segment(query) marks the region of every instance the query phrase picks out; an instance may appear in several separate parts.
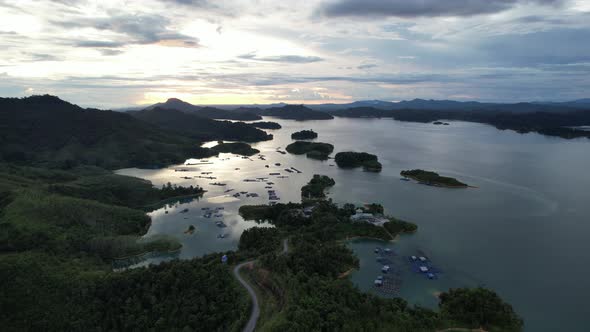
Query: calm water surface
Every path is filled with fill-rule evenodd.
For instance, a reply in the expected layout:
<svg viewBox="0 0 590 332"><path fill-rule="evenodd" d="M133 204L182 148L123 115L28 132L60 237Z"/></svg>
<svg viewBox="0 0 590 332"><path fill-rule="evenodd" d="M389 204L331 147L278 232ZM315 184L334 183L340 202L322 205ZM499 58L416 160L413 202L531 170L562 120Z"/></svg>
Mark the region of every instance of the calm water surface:
<svg viewBox="0 0 590 332"><path fill-rule="evenodd" d="M183 243L180 258L196 257L209 252L235 249L242 231L257 224L245 221L236 214L241 204L262 204L268 201L264 182L242 182L245 178L269 177L282 202L299 202L300 189L316 172L334 177L337 183L329 192L335 202L382 203L388 214L417 223L419 227L417 234L401 237L395 244L361 240L349 244L360 259L361 269L350 276L360 289L370 292L381 267L373 251L376 246L392 248L396 255L391 259L402 280L400 295L412 303L436 308L436 293L454 287L483 285L493 289L514 306L517 312L524 317L527 331L585 331L590 321L590 306L587 301L590 296L590 252L587 238L590 233L590 177L587 172L590 167L590 140L566 140L533 134L522 135L474 123L452 122L450 126L398 122L390 119L342 119L301 122L267 119L281 123L284 129L273 131L275 140L254 144L268 160L260 160L256 155L250 160L227 154L208 159L209 164L186 166L180 165L158 170L124 169L118 173L150 179L156 186L170 182L182 185L201 185L208 191L202 199L171 206L151 212L153 223L147 235L166 234L177 236ZM342 170L332 166L333 161L323 162L276 152L290 143L291 132L312 128L320 134L319 141L335 144L335 152L355 150L377 154L383 165L382 173L367 173L360 170ZM447 189L424 186L399 180L399 171L411 168L423 168L456 178L479 189ZM423 251L442 272L438 280L428 280L412 270L405 257ZM201 207L224 207L223 217L207 219ZM229 189L258 193L258 198L245 197L235 198L223 192ZM206 176L200 172L211 172L216 179L184 179L180 177ZM192 224L198 230L191 236L182 233ZM304 174L291 174L284 171L288 167L298 168ZM229 227L221 229L215 225L215 220L223 220ZM290 177L282 179L270 175L273 171ZM212 181L226 183L225 187L211 186ZM162 260L154 257L143 264ZM228 235L223 240L216 237L221 233ZM190 172L174 172L185 168Z"/></svg>

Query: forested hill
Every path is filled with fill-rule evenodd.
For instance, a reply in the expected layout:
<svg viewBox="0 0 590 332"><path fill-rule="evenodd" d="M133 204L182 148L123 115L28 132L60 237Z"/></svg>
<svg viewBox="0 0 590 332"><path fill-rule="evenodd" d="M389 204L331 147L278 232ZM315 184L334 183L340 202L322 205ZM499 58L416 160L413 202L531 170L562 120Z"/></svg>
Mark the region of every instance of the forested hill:
<svg viewBox="0 0 590 332"><path fill-rule="evenodd" d="M263 131L242 123L223 122L187 115L190 120L171 119L172 124L182 123L184 130L179 130L172 125L165 128L159 127L125 113L82 108L62 100L54 96L45 95L22 98L0 98L0 162L7 162L56 168L70 168L79 165L93 165L109 169L137 166L146 167L163 165L182 162L190 157L199 158L214 155L214 151L199 147L202 140L217 139L258 141L272 138Z"/></svg>
<svg viewBox="0 0 590 332"><path fill-rule="evenodd" d="M460 111L413 109L386 110L369 107L358 107L328 112L335 116L341 117L364 118L392 118L399 121L406 121L427 123L439 120L457 120L489 124L499 129L510 129L520 133L535 132L546 135L565 138L590 137L590 132L571 127L590 126L590 110L572 110L568 112L538 112L522 113L488 110Z"/></svg>
<svg viewBox="0 0 590 332"><path fill-rule="evenodd" d="M302 105L287 105L283 107L275 107L264 110L260 110L260 114L263 115L281 118L284 119L289 119L301 121L310 120L326 120L333 119L333 116L324 112L316 111Z"/></svg>
<svg viewBox="0 0 590 332"><path fill-rule="evenodd" d="M241 122L219 121L199 116L194 113L187 113L172 109L157 108L151 109L147 109L140 111L129 112L129 114L141 120L158 126L164 129L185 134L193 138L204 141L221 139L224 140L237 140L249 142L255 142L273 139L272 136L261 130L251 125Z"/></svg>
<svg viewBox="0 0 590 332"><path fill-rule="evenodd" d="M262 116L252 113L248 113L236 111L230 111L208 106L209 107L203 107L194 105L176 98L171 98L163 103L158 103L148 107L145 109L149 110L157 108L172 109L187 113L195 114L204 117L212 119L243 120L241 121L256 120L260 120Z"/></svg>

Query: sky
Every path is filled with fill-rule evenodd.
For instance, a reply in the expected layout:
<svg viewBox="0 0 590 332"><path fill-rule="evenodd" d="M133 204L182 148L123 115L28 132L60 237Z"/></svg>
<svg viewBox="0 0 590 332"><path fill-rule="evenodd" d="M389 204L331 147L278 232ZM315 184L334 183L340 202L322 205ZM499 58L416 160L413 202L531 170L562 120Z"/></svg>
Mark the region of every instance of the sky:
<svg viewBox="0 0 590 332"><path fill-rule="evenodd" d="M37 94L52 94L86 107L113 108L157 103L173 96L195 104L340 103L375 99L393 101L421 98L507 102L530 101L563 101L590 97L590 0L282 0L143 0L139 1L41 0L0 0L0 97L19 97Z"/></svg>

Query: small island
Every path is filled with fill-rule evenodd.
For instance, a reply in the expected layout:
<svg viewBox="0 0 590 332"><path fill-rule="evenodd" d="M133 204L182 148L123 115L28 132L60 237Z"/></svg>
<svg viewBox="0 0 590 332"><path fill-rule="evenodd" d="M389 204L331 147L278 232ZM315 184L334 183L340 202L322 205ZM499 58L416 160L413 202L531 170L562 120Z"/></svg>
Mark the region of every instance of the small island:
<svg viewBox="0 0 590 332"><path fill-rule="evenodd" d="M194 225L190 225L186 231L184 231L184 234L192 235L195 231L195 227Z"/></svg>
<svg viewBox="0 0 590 332"><path fill-rule="evenodd" d="M317 175L316 173L306 186L301 187L301 193L302 199L306 200L317 199L324 199L326 196L324 191L328 188L335 185L335 180L327 176L323 175Z"/></svg>
<svg viewBox="0 0 590 332"><path fill-rule="evenodd" d="M382 168L382 164L378 161L378 157L375 155L363 152L341 152L335 155L335 161L338 166L342 168L350 168L363 167L364 171L375 172L380 172Z"/></svg>
<svg viewBox="0 0 590 332"><path fill-rule="evenodd" d="M318 137L318 134L312 130L301 130L303 131L296 132L291 135L291 138L294 139L299 140L314 139Z"/></svg>
<svg viewBox="0 0 590 332"><path fill-rule="evenodd" d="M282 127L279 123L268 121L260 121L258 122L254 122L249 124L252 126L262 129L269 129L273 130L277 129L281 129Z"/></svg>
<svg viewBox="0 0 590 332"><path fill-rule="evenodd" d="M297 141L290 144L286 147L286 151L292 154L300 155L305 153L308 158L322 160L327 160L329 155L333 152L334 146L328 143L314 142Z"/></svg>
<svg viewBox="0 0 590 332"><path fill-rule="evenodd" d="M470 187L466 184L461 182L454 178L441 176L435 172L418 169L412 170L406 170L399 173L403 176L407 178L413 179L419 182L419 183L434 186L450 188L465 188Z"/></svg>
<svg viewBox="0 0 590 332"><path fill-rule="evenodd" d="M218 153L231 153L246 156L251 156L256 154L260 152L259 150L252 148L249 144L240 142L230 143L225 143L220 141L217 145L210 149Z"/></svg>

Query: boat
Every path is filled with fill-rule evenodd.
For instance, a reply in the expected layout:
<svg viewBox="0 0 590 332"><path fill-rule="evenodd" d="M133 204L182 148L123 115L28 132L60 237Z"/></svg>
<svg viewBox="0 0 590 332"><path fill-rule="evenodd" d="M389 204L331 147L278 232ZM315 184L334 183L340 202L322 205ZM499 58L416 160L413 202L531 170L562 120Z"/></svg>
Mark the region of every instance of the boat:
<svg viewBox="0 0 590 332"><path fill-rule="evenodd" d="M412 261L416 261L417 259L417 257L415 256L410 256L410 258Z"/></svg>
<svg viewBox="0 0 590 332"><path fill-rule="evenodd" d="M275 166L281 166L281 163L275 163Z"/></svg>
<svg viewBox="0 0 590 332"><path fill-rule="evenodd" d="M213 183L209 183L210 185L221 186L226 186L226 184L224 183L215 182Z"/></svg>
<svg viewBox="0 0 590 332"><path fill-rule="evenodd" d="M429 279L435 279L435 274L433 273L428 273L427 276Z"/></svg>
<svg viewBox="0 0 590 332"><path fill-rule="evenodd" d="M418 259L422 262L426 262L427 260L424 256L420 256Z"/></svg>
<svg viewBox="0 0 590 332"><path fill-rule="evenodd" d="M374 281L374 285L378 287L382 286L383 284L383 280L381 279L377 279Z"/></svg>
<svg viewBox="0 0 590 332"><path fill-rule="evenodd" d="M428 267L424 266L420 266L419 268L420 272L421 272L425 273L429 271Z"/></svg>
<svg viewBox="0 0 590 332"><path fill-rule="evenodd" d="M375 248L374 251L374 253L379 253L380 252L380 248Z"/></svg>
<svg viewBox="0 0 590 332"><path fill-rule="evenodd" d="M405 177L401 178L400 179L400 180L405 181L410 181L410 179Z"/></svg>
<svg viewBox="0 0 590 332"><path fill-rule="evenodd" d="M202 210L208 210L211 208L207 207L203 207L203 208L200 209Z"/></svg>
<svg viewBox="0 0 590 332"><path fill-rule="evenodd" d="M218 236L217 237L221 239L225 238L226 236L226 234L218 234Z"/></svg>
<svg viewBox="0 0 590 332"><path fill-rule="evenodd" d="M186 213L190 210L188 208L186 208L184 209L179 213Z"/></svg>
<svg viewBox="0 0 590 332"><path fill-rule="evenodd" d="M280 179L288 178L288 176L279 176L276 178L282 178Z"/></svg>
<svg viewBox="0 0 590 332"><path fill-rule="evenodd" d="M270 173L268 174L272 176L276 175L280 175L280 173L279 173L273 172L275 173Z"/></svg>
<svg viewBox="0 0 590 332"><path fill-rule="evenodd" d="M390 268L391 269L389 265L384 265L382 268L382 272L386 273L389 272Z"/></svg>

